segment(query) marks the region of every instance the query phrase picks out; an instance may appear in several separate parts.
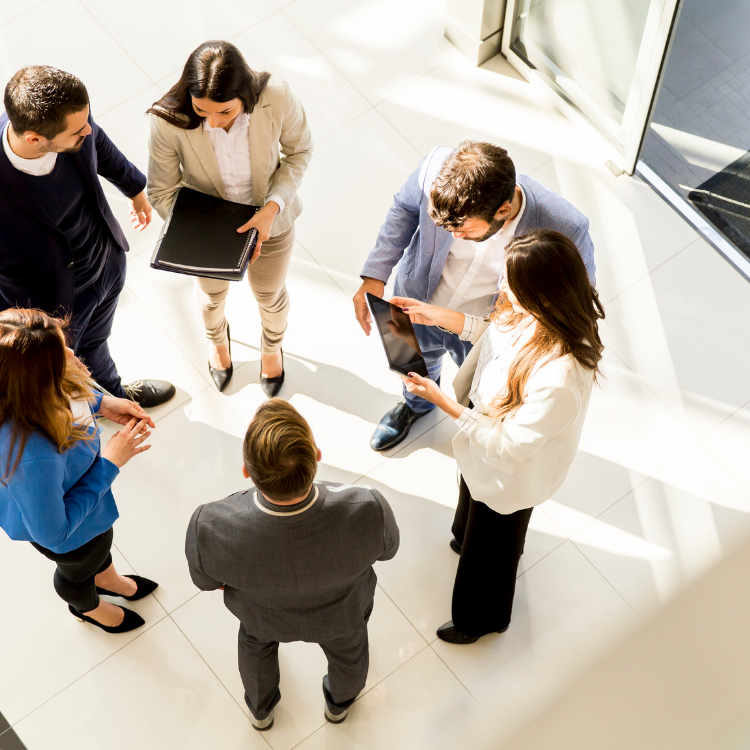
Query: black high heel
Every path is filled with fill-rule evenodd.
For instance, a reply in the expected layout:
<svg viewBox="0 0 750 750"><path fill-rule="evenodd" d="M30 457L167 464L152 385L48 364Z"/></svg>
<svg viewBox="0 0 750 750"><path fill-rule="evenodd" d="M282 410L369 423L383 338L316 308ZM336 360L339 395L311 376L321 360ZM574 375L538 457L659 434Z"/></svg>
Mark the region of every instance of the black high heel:
<svg viewBox="0 0 750 750"><path fill-rule="evenodd" d="M227 322L227 335L229 348L230 362L230 366L225 369L212 368L209 360L209 372L219 392L221 392L225 389L232 377L233 373L233 362L231 362L231 341L229 324Z"/></svg>
<svg viewBox="0 0 750 750"><path fill-rule="evenodd" d="M114 627L106 626L91 618L85 615L69 605L69 610L74 617L80 621L92 624L108 633L115 634L129 632L145 624L145 622L142 617L133 611L123 607L124 614L124 618L121 624Z"/></svg>
<svg viewBox="0 0 750 750"><path fill-rule="evenodd" d="M97 594L115 597L119 597L129 601L137 601L149 595L158 587L158 583L142 577L134 575L125 575L124 577L129 578L135 581L137 585L137 590L135 594L128 596L120 594L96 586Z"/></svg>
<svg viewBox="0 0 750 750"><path fill-rule="evenodd" d="M274 398L279 392L284 382L285 376L283 357L283 349L281 349L282 363L282 372L280 376L272 377L263 377L262 372L262 354L261 352L260 377L262 390L268 398Z"/></svg>

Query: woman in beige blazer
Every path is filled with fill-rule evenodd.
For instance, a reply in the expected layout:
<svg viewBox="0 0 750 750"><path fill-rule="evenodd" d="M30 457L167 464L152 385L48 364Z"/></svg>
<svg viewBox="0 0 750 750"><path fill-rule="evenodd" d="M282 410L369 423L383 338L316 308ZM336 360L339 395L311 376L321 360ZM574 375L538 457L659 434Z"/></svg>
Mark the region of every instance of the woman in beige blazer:
<svg viewBox="0 0 750 750"><path fill-rule="evenodd" d="M287 324L289 301L285 281L294 243L294 221L303 209L297 192L312 155L312 139L303 108L285 82L267 73L252 72L237 47L222 40L203 43L190 55L179 81L150 110L151 126L147 194L155 210L165 219L176 191L182 185L232 201L262 207L238 231L258 230L258 243L248 271L249 284L258 304L263 329L261 347L261 384L268 397L278 394L284 379L282 343ZM230 282L196 277L196 292L209 342L209 370L219 390L224 390L232 375L230 330L223 311Z"/></svg>
<svg viewBox="0 0 750 750"><path fill-rule="evenodd" d="M475 344L453 383L458 402L443 393L435 382L414 374L405 379L408 390L437 405L455 419L460 429L453 441L454 452L461 474L459 501L454 521L452 547L460 556L452 603L452 619L437 630L438 637L453 643L471 643L487 633L504 631L509 626L518 565L533 507L550 498L564 482L575 455L603 347L596 325L604 313L577 248L565 235L549 230L539 230L516 238L506 247L505 272L496 306L488 320L404 298L391 300L407 312L414 323L440 326Z"/></svg>

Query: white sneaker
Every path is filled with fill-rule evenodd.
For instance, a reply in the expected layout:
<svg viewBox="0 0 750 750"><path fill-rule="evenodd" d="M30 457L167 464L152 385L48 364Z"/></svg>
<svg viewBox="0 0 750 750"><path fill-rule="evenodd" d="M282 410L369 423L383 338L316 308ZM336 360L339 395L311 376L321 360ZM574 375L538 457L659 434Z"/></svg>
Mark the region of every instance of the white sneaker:
<svg viewBox="0 0 750 750"><path fill-rule="evenodd" d="M339 714L335 714L331 713L329 709L327 704L325 704L324 711L325 717L328 722L336 724L342 723L346 718L348 714L349 710L348 708Z"/></svg>
<svg viewBox="0 0 750 750"><path fill-rule="evenodd" d="M270 729L273 725L274 721L274 714L272 711L265 719L261 720L256 719L251 712L250 719L252 724L254 728L258 731L266 731Z"/></svg>

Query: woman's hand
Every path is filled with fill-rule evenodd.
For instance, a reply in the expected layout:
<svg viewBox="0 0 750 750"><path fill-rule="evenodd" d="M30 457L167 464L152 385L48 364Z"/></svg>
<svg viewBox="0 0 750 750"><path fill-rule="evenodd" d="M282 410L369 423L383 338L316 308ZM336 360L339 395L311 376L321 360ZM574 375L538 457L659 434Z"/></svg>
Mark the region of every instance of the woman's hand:
<svg viewBox="0 0 750 750"><path fill-rule="evenodd" d="M439 326L446 330L459 334L463 331L465 315L459 312L428 304L412 298L394 297L389 302L399 307L408 314L412 323L428 326Z"/></svg>
<svg viewBox="0 0 750 750"><path fill-rule="evenodd" d="M279 205L274 201L269 201L264 207L258 210L250 221L237 229L237 233L245 233L254 227L257 231L258 235L253 255L249 263L252 264L260 257L262 243L269 240L273 222L280 209Z"/></svg>
<svg viewBox="0 0 750 750"><path fill-rule="evenodd" d="M432 403L455 419L457 419L464 410L464 407L446 395L435 382L428 378L423 377L415 373L409 373L409 376L400 376L409 392L419 396Z"/></svg>
<svg viewBox="0 0 750 750"><path fill-rule="evenodd" d="M149 449L152 445L143 443L151 434L148 428L148 419L131 419L124 428L112 436L102 452L102 456L121 469L132 457Z"/></svg>
<svg viewBox="0 0 750 750"><path fill-rule="evenodd" d="M149 427L155 428L155 424L148 414L135 402L127 399L118 398L108 395L104 395L100 404L99 414L113 422L122 425L127 425L131 420L134 417L140 420L146 420Z"/></svg>

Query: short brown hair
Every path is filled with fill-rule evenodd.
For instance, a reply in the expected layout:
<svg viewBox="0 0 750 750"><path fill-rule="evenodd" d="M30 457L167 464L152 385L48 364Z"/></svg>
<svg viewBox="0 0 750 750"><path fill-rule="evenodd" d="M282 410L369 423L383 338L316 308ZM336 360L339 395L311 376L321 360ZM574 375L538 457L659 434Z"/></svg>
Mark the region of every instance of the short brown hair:
<svg viewBox="0 0 750 750"><path fill-rule="evenodd" d="M19 136L26 132L32 131L48 139L54 138L65 130L68 116L84 109L90 103L85 85L76 76L49 66L27 66L18 71L7 84L4 95L4 105L14 132Z"/></svg>
<svg viewBox="0 0 750 750"><path fill-rule="evenodd" d="M491 143L467 140L461 143L455 151L450 154L443 164L432 186L430 196L429 215L438 226L443 226L450 230L458 228L469 218L476 218L490 222L499 208L505 203L512 200L516 185L515 167L506 150Z"/></svg>
<svg viewBox="0 0 750 750"><path fill-rule="evenodd" d="M311 488L317 470L318 450L308 423L287 401L279 398L272 398L261 404L249 426L243 443L243 459L245 467L258 490L270 499L283 502L300 497Z"/></svg>

